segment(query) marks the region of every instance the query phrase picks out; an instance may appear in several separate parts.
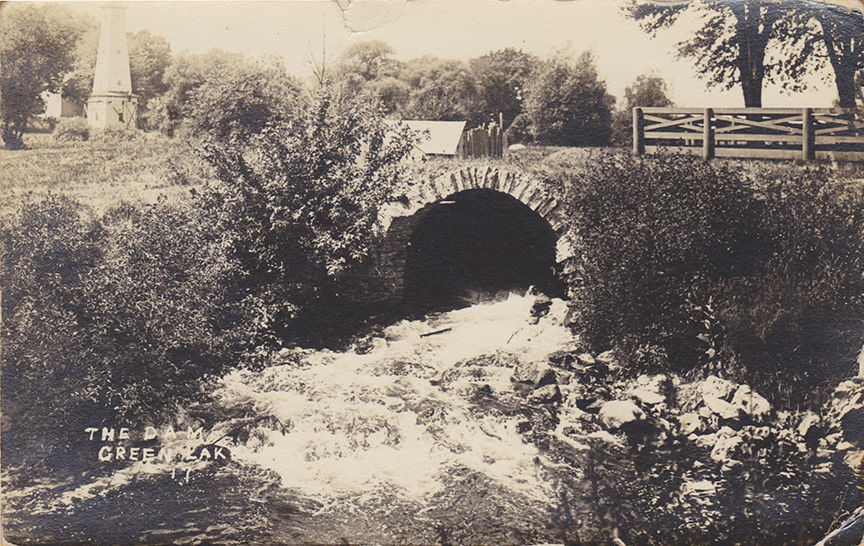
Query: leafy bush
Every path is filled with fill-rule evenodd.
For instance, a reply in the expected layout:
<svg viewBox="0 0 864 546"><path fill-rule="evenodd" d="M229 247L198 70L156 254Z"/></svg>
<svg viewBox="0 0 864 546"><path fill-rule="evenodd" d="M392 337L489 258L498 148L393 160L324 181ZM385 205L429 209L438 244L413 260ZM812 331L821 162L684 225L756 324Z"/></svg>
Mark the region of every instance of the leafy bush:
<svg viewBox="0 0 864 546"><path fill-rule="evenodd" d="M140 141L143 137L143 132L133 128L120 128L112 127L102 129L94 130L91 135L91 139L95 142L101 142L115 144Z"/></svg>
<svg viewBox="0 0 864 546"><path fill-rule="evenodd" d="M11 424L4 424L4 432L21 441L4 453L4 462L39 453L43 448L63 448L63 442L80 440L80 430L122 414L155 420L177 400L188 400L198 395L199 380L222 369L228 362L235 362L253 322L238 302L226 292L223 278L232 271L232 263L219 252L218 239L192 206L174 207L162 204L140 209L125 205L108 212L101 220L87 220L93 213L68 198L51 197L25 206L4 224L2 269L3 299L3 412Z"/></svg>
<svg viewBox="0 0 864 546"><path fill-rule="evenodd" d="M694 365L699 357L694 341L699 333L689 315L688 302L709 297L705 291L711 281L745 275L753 271L751 258L760 255L762 242L750 232L760 215L759 203L752 199L740 177L719 171L703 161L674 157L634 159L626 155L603 154L597 157L570 181L567 198L572 232L577 233L572 295L576 308L583 310L577 325L591 346L599 350L617 343L630 356L657 354L661 369L685 369Z"/></svg>
<svg viewBox="0 0 864 546"><path fill-rule="evenodd" d="M107 405L142 414L151 414L167 401L195 396L198 386L196 380L220 371L224 365L238 360L235 351L240 351L252 328L250 317L244 315L240 305L226 289L225 278L234 272L234 264L220 251L219 240L208 220L200 215L192 203L175 206L161 203L141 208L124 205L109 211L101 221L106 234L99 265L85 278L84 289L88 296L86 308L89 319L99 329L92 332L92 344L101 352L96 356L106 374L103 396Z"/></svg>
<svg viewBox="0 0 864 546"><path fill-rule="evenodd" d="M803 170L788 168L756 173L763 183L758 194L766 206L759 229L772 240L772 255L761 256L760 275L739 279L721 288L725 304L718 317L728 330L726 340L739 374L748 374L754 384L768 385L787 399L793 399L796 393L820 394L826 383L839 376L849 375L855 371L855 355L862 345L864 316L864 186L859 182L838 180L828 169L820 167Z"/></svg>
<svg viewBox="0 0 864 546"><path fill-rule="evenodd" d="M575 306L579 311L574 324L590 348L600 351L614 346L636 371L711 369L759 386L776 400L790 401L816 387L821 393L830 382L850 370L855 351L861 344L864 242L861 187L834 182L824 170L793 170L759 173L763 187L757 188L739 171L685 157L665 156L646 158L605 154L567 175L570 228L576 242L569 281Z"/></svg>
<svg viewBox="0 0 864 546"><path fill-rule="evenodd" d="M72 118L62 118L55 127L53 135L56 140L63 141L85 141L90 139L90 127L88 122L85 118L77 117Z"/></svg>
<svg viewBox="0 0 864 546"><path fill-rule="evenodd" d="M206 159L215 168L217 181L201 190L201 207L214 217L216 230L223 234L230 256L238 260L246 274L236 279L235 292L255 299L265 312L262 325L286 340L324 340L332 329L343 327L351 306L352 284L358 278L376 234L378 207L389 199L401 172L400 161L409 154L413 141L406 128L402 134L390 134L377 111L362 102L331 103L328 91L322 91L310 104L304 105L287 121L268 126L244 148L218 141L207 146Z"/></svg>
<svg viewBox="0 0 864 546"><path fill-rule="evenodd" d="M93 350L87 331L85 278L100 259L100 244L104 235L97 224L81 220L81 206L68 198L52 196L43 201L22 206L15 216L4 218L2 233L3 256L0 262L0 278L4 290L2 302L3 332L2 412L5 419L2 433L10 438L41 440L32 442L8 442L4 447L3 462L8 465L10 456L43 458L42 447L59 426L71 424L81 412L81 408L97 396L93 389L101 380L101 373L90 358Z"/></svg>

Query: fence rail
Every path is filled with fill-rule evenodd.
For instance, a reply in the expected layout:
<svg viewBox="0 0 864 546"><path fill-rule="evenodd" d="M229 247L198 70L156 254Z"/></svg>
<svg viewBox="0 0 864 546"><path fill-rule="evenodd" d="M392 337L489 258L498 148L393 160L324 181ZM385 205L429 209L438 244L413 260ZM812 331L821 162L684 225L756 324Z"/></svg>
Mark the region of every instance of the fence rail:
<svg viewBox="0 0 864 546"><path fill-rule="evenodd" d="M832 159L864 162L864 121L853 111L836 108L722 108L715 109L675 108L637 108L633 108L633 153L639 155L656 152L662 149L677 152L697 154L709 159L715 157L799 159Z"/></svg>

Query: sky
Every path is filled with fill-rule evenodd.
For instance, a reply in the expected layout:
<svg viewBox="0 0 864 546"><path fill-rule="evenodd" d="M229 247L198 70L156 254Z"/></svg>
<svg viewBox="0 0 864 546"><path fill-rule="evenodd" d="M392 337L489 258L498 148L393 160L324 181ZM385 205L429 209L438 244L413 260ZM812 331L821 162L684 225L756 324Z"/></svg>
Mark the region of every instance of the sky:
<svg viewBox="0 0 864 546"><path fill-rule="evenodd" d="M127 2L127 31L146 29L167 39L175 52L203 53L215 47L256 57L271 55L281 56L290 72L301 77L311 77L313 56L319 61L324 53L332 61L352 43L379 38L395 48L397 58L405 60L425 55L466 60L509 46L544 57L564 47L574 55L591 48L597 58L598 71L613 95L623 97L624 89L641 74L654 72L666 79L674 103L682 107L741 107L744 101L740 90L707 89L704 81L699 79L691 60L675 58L675 44L694 30L696 21L677 25L653 39L621 14L622 0L309 0L253 1L147 1ZM763 92L764 107L831 106L837 95L830 77L822 84L817 73L810 89L790 95L769 84ZM73 9L99 17L101 2L67 2Z"/></svg>

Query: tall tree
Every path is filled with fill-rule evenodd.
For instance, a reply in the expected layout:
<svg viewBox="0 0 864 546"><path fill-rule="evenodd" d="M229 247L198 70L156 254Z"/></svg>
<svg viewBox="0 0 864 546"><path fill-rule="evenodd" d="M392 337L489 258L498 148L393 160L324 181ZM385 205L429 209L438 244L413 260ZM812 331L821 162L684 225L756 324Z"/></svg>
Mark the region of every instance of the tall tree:
<svg viewBox="0 0 864 546"><path fill-rule="evenodd" d="M468 121L469 126L476 126L484 121L483 111L474 76L465 62L454 60L443 60L430 56L425 56L408 62L404 78L412 88L409 101L402 114L406 118L449 121Z"/></svg>
<svg viewBox="0 0 864 546"><path fill-rule="evenodd" d="M270 123L287 119L295 108L300 91L300 83L289 75L280 60L273 59L264 62L241 59L215 68L205 74L201 84L189 92L188 117L193 133L205 135L222 142L246 142L254 135L259 133Z"/></svg>
<svg viewBox="0 0 864 546"><path fill-rule="evenodd" d="M636 107L670 107L674 105L668 94L666 82L661 76L653 73L639 75L636 81L625 89L623 104L614 114L613 125L613 144L618 145L626 145L630 143L632 138L632 110Z"/></svg>
<svg viewBox="0 0 864 546"><path fill-rule="evenodd" d="M625 13L639 22L642 28L653 35L659 30L673 25L685 11L693 11L703 18L693 37L678 43L678 56L693 59L699 75L708 81L709 86L720 86L729 89L740 86L743 93L745 107L762 107L762 87L766 81L800 84L800 76L806 71L807 55L798 55L783 62L772 59L766 54L772 37L789 42L790 36L777 36L777 24L785 17L792 13L798 2L776 2L772 0L695 0L687 3L661 4L634 0L625 9Z"/></svg>
<svg viewBox="0 0 864 546"><path fill-rule="evenodd" d="M522 111L525 84L531 72L539 63L539 59L533 55L511 48L507 48L502 50L491 52L470 61L470 66L474 76L480 99L487 114L497 117L498 113L502 113L504 128L507 128Z"/></svg>
<svg viewBox="0 0 864 546"><path fill-rule="evenodd" d="M128 36L129 48L130 72L133 92L139 97L139 107L147 108L147 101L164 93L168 89L168 85L164 82L164 75L172 60L170 45L166 39L160 36L151 35L146 29Z"/></svg>
<svg viewBox="0 0 864 546"><path fill-rule="evenodd" d="M830 67L839 97L838 105L844 108L854 108L856 88L855 73L864 67L864 18L860 11L819 2L800 0L787 0L787 15L777 24L776 31L780 51L778 67L781 73L792 71L806 59L811 68L810 73ZM779 37L786 37L781 42Z"/></svg>
<svg viewBox="0 0 864 546"><path fill-rule="evenodd" d="M0 115L2 119L2 138L7 148L14 149L24 147L23 134L30 118L44 112L45 106L42 93L59 91L65 74L72 68L74 61L73 53L76 43L84 30L82 22L71 15L64 7L53 4L17 3L5 7L0 22L0 64L2 68L0 75Z"/></svg>
<svg viewBox="0 0 864 546"><path fill-rule="evenodd" d="M344 99L352 98L364 92L380 102L384 113L393 113L407 102L409 90L407 84L398 79L405 64L391 57L396 51L388 44L380 40L373 40L356 43L350 46L337 62L336 76Z"/></svg>
<svg viewBox="0 0 864 546"><path fill-rule="evenodd" d="M854 108L856 99L856 74L859 70L864 69L864 18L860 11L853 11L837 6L826 6L810 7L822 29L822 36L833 71L841 108Z"/></svg>
<svg viewBox="0 0 864 546"><path fill-rule="evenodd" d="M542 144L570 146L603 146L608 144L610 139L612 115L615 98L608 93L605 82L599 79L593 54L587 50L576 59L564 53L560 53L543 62L533 74L526 90L525 113L530 122L530 130L535 140Z"/></svg>
<svg viewBox="0 0 864 546"><path fill-rule="evenodd" d="M188 118L191 105L190 93L205 82L209 74L231 64L242 62L243 56L239 53L229 53L216 48L204 54L195 55L184 52L176 56L164 75L164 82L169 88L160 99L158 105L151 108L156 111L156 119L159 129L171 136L184 120Z"/></svg>
<svg viewBox="0 0 864 546"><path fill-rule="evenodd" d="M343 74L352 74L367 82L389 76L395 76L400 68L398 61L391 57L396 52L389 44L380 40L370 40L356 43L349 47L340 58L338 63L339 69Z"/></svg>

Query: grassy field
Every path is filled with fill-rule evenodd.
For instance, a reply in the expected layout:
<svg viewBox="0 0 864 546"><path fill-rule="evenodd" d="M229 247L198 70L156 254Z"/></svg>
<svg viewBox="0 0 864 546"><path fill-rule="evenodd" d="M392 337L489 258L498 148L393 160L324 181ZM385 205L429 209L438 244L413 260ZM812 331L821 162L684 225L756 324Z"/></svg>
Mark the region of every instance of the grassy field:
<svg viewBox="0 0 864 546"><path fill-rule="evenodd" d="M2 211L6 214L27 200L38 199L49 192L65 194L89 206L97 214L121 202L146 204L154 202L162 196L169 199L177 199L188 194L189 188L181 182L175 172L175 166L181 169L190 152L185 144L168 138L160 134L144 134L132 141L97 140L82 142L58 142L49 135L28 135L28 149L15 151L0 150L0 193L3 199Z"/></svg>

